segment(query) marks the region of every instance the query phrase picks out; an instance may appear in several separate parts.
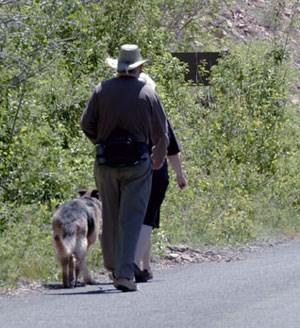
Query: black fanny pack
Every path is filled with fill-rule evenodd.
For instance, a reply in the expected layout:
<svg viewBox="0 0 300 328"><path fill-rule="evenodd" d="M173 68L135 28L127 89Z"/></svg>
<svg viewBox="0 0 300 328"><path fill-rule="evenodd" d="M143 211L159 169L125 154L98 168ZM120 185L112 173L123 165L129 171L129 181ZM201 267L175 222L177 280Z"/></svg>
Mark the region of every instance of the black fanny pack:
<svg viewBox="0 0 300 328"><path fill-rule="evenodd" d="M120 136L113 136L109 137L107 141L96 145L96 157L98 165L106 165L112 167L125 167L137 165L141 160L146 160L148 151L147 145L143 143L133 141L133 137L126 135L122 135Z"/></svg>

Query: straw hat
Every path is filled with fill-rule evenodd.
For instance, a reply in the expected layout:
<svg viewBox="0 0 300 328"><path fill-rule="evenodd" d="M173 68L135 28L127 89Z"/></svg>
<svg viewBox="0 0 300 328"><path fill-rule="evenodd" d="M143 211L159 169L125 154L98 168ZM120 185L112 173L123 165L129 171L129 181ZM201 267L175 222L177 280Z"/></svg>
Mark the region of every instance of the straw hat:
<svg viewBox="0 0 300 328"><path fill-rule="evenodd" d="M118 71L125 71L127 72L136 68L146 63L150 62L150 59L144 59L141 57L140 50L137 45L131 44L125 44L121 46L118 59L109 58L105 59L109 66L117 70Z"/></svg>

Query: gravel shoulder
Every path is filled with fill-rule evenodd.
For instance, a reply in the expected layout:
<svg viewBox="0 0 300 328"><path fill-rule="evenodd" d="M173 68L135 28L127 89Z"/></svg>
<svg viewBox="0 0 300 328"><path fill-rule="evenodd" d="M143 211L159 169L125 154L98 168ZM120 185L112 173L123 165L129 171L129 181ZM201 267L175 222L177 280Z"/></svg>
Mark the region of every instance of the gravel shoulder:
<svg viewBox="0 0 300 328"><path fill-rule="evenodd" d="M166 270L169 268L179 266L185 266L194 263L224 262L243 261L251 254L255 253L259 253L282 244L291 242L291 239L281 239L283 240L278 240L258 242L248 245L233 246L218 246L202 247L198 249L186 245L170 246L166 247L165 255L163 257L153 260L152 265L154 272L160 270ZM15 289L5 292L0 290L0 297L18 296L39 293L46 293L50 290L62 288L60 283L44 283L40 281L31 281L21 280ZM109 282L108 274L105 270L97 273L92 273L94 279L102 283Z"/></svg>

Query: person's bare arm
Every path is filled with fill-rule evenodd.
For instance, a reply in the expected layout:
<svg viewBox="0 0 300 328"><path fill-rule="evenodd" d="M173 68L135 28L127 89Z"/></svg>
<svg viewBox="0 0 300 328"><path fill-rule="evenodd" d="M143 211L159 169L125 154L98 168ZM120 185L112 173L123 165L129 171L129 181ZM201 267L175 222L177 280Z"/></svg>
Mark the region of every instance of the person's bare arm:
<svg viewBox="0 0 300 328"><path fill-rule="evenodd" d="M176 177L177 183L180 189L184 189L186 187L187 183L183 174L179 153L178 153L174 155L169 155L168 158L169 161L176 174Z"/></svg>

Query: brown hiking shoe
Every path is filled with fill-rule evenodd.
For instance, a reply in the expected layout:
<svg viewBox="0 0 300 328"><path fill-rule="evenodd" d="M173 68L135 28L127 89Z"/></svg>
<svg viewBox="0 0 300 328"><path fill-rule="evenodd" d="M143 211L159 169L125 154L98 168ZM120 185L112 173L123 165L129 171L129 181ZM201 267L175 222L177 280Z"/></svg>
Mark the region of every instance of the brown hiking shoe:
<svg viewBox="0 0 300 328"><path fill-rule="evenodd" d="M113 282L114 287L117 289L122 291L123 292L137 291L137 286L132 279L124 278L116 278Z"/></svg>

